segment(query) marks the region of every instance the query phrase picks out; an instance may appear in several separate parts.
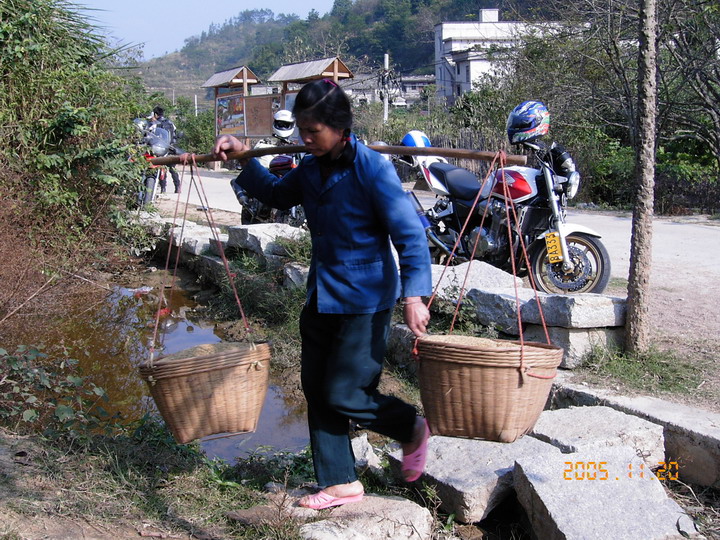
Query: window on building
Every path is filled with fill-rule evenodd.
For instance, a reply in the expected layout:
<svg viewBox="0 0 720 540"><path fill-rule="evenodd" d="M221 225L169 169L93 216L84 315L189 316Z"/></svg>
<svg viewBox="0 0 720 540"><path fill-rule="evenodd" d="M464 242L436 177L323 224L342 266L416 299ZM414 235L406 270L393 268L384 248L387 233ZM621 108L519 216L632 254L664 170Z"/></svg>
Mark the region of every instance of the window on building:
<svg viewBox="0 0 720 540"><path fill-rule="evenodd" d="M467 82L471 82L471 79L470 66L468 63L465 67L465 77Z"/></svg>

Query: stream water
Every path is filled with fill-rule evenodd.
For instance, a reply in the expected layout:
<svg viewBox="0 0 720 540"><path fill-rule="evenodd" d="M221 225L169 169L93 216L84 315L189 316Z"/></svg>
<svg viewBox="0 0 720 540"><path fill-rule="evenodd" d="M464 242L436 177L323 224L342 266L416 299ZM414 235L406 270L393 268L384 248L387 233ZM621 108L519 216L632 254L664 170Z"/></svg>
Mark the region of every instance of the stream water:
<svg viewBox="0 0 720 540"><path fill-rule="evenodd" d="M144 286L136 288L115 287L109 292L104 301L83 317L70 317L62 332L68 353L79 360L82 372L108 393L111 402L105 407L111 413L120 412L125 419L136 419L148 412L158 414L146 384L139 375L138 364L149 357L154 331L158 302L157 287ZM209 458L218 458L230 462L259 450L285 451L298 452L308 444L308 431L303 407L288 403L281 388L272 377L256 432L201 439L200 446ZM197 305L184 290L173 289L165 294L167 311L161 319L154 348L156 356L176 353L191 347L223 341L214 328L214 324L197 317L194 309Z"/></svg>

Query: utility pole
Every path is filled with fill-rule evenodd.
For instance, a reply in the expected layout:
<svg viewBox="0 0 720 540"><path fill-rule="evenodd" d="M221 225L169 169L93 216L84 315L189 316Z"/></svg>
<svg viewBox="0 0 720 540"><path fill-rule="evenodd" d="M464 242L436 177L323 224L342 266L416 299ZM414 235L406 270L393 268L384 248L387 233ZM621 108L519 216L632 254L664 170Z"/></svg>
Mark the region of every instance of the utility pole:
<svg viewBox="0 0 720 540"><path fill-rule="evenodd" d="M197 94L194 95L195 114L196 118L198 115L198 109Z"/></svg>
<svg viewBox="0 0 720 540"><path fill-rule="evenodd" d="M387 125L388 119L389 89L389 54L386 53L384 56L384 68L382 76L383 106L383 123Z"/></svg>

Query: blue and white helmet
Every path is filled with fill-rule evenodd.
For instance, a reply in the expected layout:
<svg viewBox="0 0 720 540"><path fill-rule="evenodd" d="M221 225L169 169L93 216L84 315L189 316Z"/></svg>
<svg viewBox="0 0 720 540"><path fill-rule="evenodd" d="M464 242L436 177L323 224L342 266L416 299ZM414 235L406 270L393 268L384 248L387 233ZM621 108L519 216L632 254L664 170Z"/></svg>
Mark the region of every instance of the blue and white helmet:
<svg viewBox="0 0 720 540"><path fill-rule="evenodd" d="M506 128L509 140L511 144L517 144L534 140L548 133L550 125L550 115L546 106L541 101L525 101L513 109L509 115L507 121Z"/></svg>
<svg viewBox="0 0 720 540"><path fill-rule="evenodd" d="M428 137L424 132L417 130L412 130L403 137L401 141L401 145L411 147L432 147Z"/></svg>

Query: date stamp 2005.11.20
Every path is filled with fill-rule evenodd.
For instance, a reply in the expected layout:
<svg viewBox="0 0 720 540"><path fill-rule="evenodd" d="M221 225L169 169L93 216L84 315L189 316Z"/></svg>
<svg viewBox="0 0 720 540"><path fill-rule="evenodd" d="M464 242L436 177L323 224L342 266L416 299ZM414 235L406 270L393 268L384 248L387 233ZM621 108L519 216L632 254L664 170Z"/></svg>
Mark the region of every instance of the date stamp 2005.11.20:
<svg viewBox="0 0 720 540"><path fill-rule="evenodd" d="M615 481L636 479L640 480L655 477L661 481L674 481L679 479L679 466L677 461L659 462L657 467L651 467L643 463L628 463L624 467L604 461L564 461L563 479L570 481Z"/></svg>

